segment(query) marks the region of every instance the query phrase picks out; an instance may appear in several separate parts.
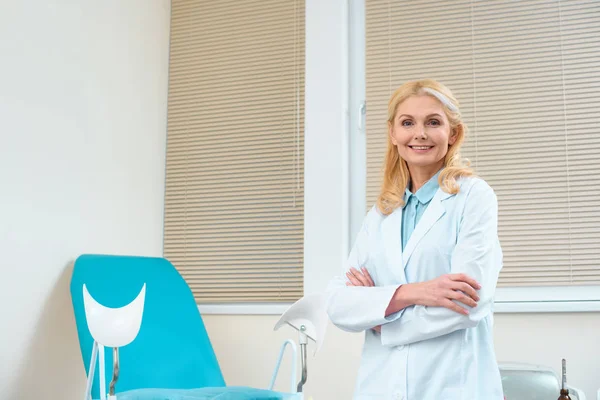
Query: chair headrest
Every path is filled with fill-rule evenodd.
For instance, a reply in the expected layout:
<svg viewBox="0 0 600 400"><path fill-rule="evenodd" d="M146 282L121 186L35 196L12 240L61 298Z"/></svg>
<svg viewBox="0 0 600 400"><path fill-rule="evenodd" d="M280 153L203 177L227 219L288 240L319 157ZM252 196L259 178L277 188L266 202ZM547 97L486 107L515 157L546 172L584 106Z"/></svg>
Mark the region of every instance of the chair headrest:
<svg viewBox="0 0 600 400"><path fill-rule="evenodd" d="M132 342L138 335L141 325L143 314L146 289L145 282L141 290L133 301L123 307L115 308L106 307L95 300L88 291L87 286L83 283L83 297L85 313L89 330L91 335L96 342L107 347L122 347Z"/></svg>

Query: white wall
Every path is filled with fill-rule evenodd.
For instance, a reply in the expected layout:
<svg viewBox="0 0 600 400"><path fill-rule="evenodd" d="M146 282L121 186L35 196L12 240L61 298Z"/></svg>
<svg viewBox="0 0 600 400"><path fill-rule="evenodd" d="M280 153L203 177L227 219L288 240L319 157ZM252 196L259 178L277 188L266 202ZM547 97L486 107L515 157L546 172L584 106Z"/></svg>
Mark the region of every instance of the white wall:
<svg viewBox="0 0 600 400"><path fill-rule="evenodd" d="M70 262L81 253L100 252L123 254L162 255L162 223L170 2L166 0L113 0L96 2L35 0L24 2L0 2L0 255L0 399L79 399L84 388L84 375L69 296Z"/></svg>

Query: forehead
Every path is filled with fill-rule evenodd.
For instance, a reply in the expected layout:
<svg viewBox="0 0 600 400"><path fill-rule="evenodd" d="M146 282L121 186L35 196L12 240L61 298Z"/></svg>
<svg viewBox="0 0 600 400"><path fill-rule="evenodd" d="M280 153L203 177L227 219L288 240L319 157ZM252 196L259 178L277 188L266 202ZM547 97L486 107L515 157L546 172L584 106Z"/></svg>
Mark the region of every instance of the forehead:
<svg viewBox="0 0 600 400"><path fill-rule="evenodd" d="M403 114L408 114L412 116L424 116L435 113L445 116L444 108L439 100L429 95L414 95L409 97L398 105L396 111L396 116Z"/></svg>

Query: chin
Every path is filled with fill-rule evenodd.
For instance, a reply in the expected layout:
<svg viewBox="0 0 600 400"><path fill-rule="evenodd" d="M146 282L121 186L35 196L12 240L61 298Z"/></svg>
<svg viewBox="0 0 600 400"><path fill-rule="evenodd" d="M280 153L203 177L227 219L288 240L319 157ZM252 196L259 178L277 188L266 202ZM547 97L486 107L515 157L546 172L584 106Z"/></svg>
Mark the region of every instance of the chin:
<svg viewBox="0 0 600 400"><path fill-rule="evenodd" d="M429 157L426 159L422 158L418 158L406 159L405 160L408 166L419 167L417 168L435 167L440 164L440 168L443 167L443 158L439 160L437 160L434 158L429 158Z"/></svg>
<svg viewBox="0 0 600 400"><path fill-rule="evenodd" d="M424 167L431 166L438 163L439 162L434 159L405 159L408 165L410 165L420 167Z"/></svg>

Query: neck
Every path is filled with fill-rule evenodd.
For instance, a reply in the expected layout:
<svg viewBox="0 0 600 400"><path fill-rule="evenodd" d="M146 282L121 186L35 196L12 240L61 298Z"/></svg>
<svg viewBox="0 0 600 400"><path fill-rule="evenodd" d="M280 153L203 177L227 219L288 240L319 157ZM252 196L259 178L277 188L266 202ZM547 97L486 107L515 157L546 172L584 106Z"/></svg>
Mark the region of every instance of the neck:
<svg viewBox="0 0 600 400"><path fill-rule="evenodd" d="M408 165L410 176L410 191L414 194L418 190L438 172L443 166L443 160L438 164L427 166L414 166Z"/></svg>

